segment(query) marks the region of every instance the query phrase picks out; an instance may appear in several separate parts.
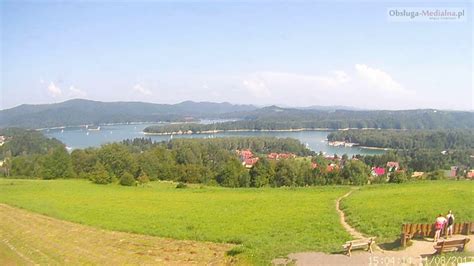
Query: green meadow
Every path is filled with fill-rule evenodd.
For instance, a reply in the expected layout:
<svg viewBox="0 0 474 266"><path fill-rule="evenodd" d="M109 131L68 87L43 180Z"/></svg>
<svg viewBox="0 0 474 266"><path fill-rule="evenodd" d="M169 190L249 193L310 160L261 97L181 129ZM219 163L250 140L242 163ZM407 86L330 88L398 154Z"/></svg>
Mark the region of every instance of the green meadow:
<svg viewBox="0 0 474 266"><path fill-rule="evenodd" d="M340 245L351 238L340 225L335 208L335 200L348 191L349 187L274 188L262 189L234 189L215 187L202 187L196 186L184 189L176 189L176 183L152 182L148 187L126 187L115 185L96 185L84 180L0 180L0 202L15 206L57 218L107 229L180 239L233 243L240 244L229 253L236 256L241 261L262 264L269 263L273 258L300 251L322 251L331 252L340 249Z"/></svg>
<svg viewBox="0 0 474 266"><path fill-rule="evenodd" d="M22 180L0 179L0 202L61 219L106 229L164 237L238 244L228 255L237 256L239 261L255 264L268 264L273 258L283 257L292 252L313 251L335 252L340 250L341 244L350 239L340 224L335 208L336 199L349 191L351 187L329 187L237 189L194 186L183 189L176 189L176 183L166 182L153 182L145 187L126 187L115 185L96 185L84 180ZM457 222L474 220L474 183L469 181L429 181L423 182L366 186L355 191L341 202L349 223L365 234L378 237L379 244L397 241L402 223L432 223L437 214L453 210Z"/></svg>
<svg viewBox="0 0 474 266"><path fill-rule="evenodd" d="M381 242L392 242L399 238L401 231L401 225L404 223L433 223L438 214L446 215L448 210L452 210L456 218L455 222L474 221L474 182L470 181L426 181L422 182L399 184L387 184L362 187L360 190L354 192L347 198L342 201L341 206L346 215L346 218L350 224L360 231L371 236L377 236Z"/></svg>

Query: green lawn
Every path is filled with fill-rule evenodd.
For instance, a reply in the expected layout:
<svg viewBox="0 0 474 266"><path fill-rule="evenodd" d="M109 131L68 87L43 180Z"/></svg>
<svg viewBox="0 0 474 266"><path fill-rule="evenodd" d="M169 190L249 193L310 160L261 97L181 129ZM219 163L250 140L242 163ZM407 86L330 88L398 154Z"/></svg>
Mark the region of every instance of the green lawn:
<svg viewBox="0 0 474 266"><path fill-rule="evenodd" d="M175 184L154 182L147 187L124 187L116 185L95 185L83 180L57 180L51 181L29 180L12 180L0 179L0 202L8 204L61 219L108 229L181 239L186 239L238 243L242 243L240 258L253 263L269 263L272 258L286 255L291 252L304 251L338 251L341 244L351 238L341 227L335 209L335 200L350 189L346 187L243 189L229 189L215 187L176 189Z"/></svg>
<svg viewBox="0 0 474 266"><path fill-rule="evenodd" d="M401 231L401 227L403 223L434 223L436 216L440 213L444 215L451 209L455 216L457 222L470 221L474 221L474 182L468 181L428 181L402 184L390 184L367 186L356 191L347 198L343 200L341 205L347 217L349 223L362 232L372 236L377 236L381 242L390 242L399 238Z"/></svg>

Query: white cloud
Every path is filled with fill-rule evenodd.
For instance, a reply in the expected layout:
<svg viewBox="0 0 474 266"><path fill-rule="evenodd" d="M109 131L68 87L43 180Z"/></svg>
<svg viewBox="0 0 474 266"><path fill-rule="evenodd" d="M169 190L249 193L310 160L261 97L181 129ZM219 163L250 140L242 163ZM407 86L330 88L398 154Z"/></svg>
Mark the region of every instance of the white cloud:
<svg viewBox="0 0 474 266"><path fill-rule="evenodd" d="M49 86L47 88L49 94L54 98L58 97L62 95L62 91L59 87L54 84L54 82L50 82Z"/></svg>
<svg viewBox="0 0 474 266"><path fill-rule="evenodd" d="M145 88L139 84L135 84L137 85L133 86L132 91L137 92L144 95L151 95L152 93L151 91Z"/></svg>
<svg viewBox="0 0 474 266"><path fill-rule="evenodd" d="M88 94L87 93L81 90L74 87L75 86L70 86L69 91L69 96L75 98L79 98L84 97Z"/></svg>
<svg viewBox="0 0 474 266"><path fill-rule="evenodd" d="M334 71L327 75L312 75L283 72L262 71L250 75L242 81L242 84L254 97L261 98L274 96L279 97L283 95L294 96L302 95L310 96L315 94L319 91L324 92L342 85L350 81L352 79L343 71Z"/></svg>
<svg viewBox="0 0 474 266"><path fill-rule="evenodd" d="M257 77L255 77L250 79L242 81L243 86L254 96L260 98L267 97L271 95L271 93L265 82L261 79Z"/></svg>
<svg viewBox="0 0 474 266"><path fill-rule="evenodd" d="M379 69L372 68L364 64L356 64L355 67L358 76L368 83L371 86L376 89L388 92L403 93L409 93L410 91L406 89L400 84L393 79L389 74Z"/></svg>

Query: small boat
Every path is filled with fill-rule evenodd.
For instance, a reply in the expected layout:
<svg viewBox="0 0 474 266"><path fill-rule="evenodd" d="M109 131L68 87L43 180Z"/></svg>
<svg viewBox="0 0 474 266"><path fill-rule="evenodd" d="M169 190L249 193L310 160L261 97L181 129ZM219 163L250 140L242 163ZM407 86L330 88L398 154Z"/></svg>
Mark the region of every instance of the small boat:
<svg viewBox="0 0 474 266"><path fill-rule="evenodd" d="M91 131L100 131L100 126L96 126L98 127L88 127L88 130Z"/></svg>

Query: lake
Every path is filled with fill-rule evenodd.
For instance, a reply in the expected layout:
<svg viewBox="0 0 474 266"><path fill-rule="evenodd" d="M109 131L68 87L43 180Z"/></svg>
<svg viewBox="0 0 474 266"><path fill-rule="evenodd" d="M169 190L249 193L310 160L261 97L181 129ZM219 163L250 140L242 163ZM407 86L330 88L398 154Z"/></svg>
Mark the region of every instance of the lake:
<svg viewBox="0 0 474 266"><path fill-rule="evenodd" d="M106 143L122 141L126 139L141 138L145 137L150 138L155 141L166 141L170 139L170 136L158 135L145 135L142 130L151 125L158 125L154 123L142 123L140 124L101 125L99 131L88 130L83 127L72 127L61 129L53 129L43 130L44 134L49 137L53 137L65 143L68 147L73 149L91 147L97 147ZM218 133L210 135L206 134L174 135L173 138L188 138L231 137L273 136L280 138L294 138L299 140L306 145L312 150L318 152L322 151L329 155L337 154L339 155L346 154L350 155L361 154L371 155L385 153L381 150L366 149L359 147L339 147L329 146L326 141L326 137L330 131L311 131L289 132L267 132L228 132Z"/></svg>

